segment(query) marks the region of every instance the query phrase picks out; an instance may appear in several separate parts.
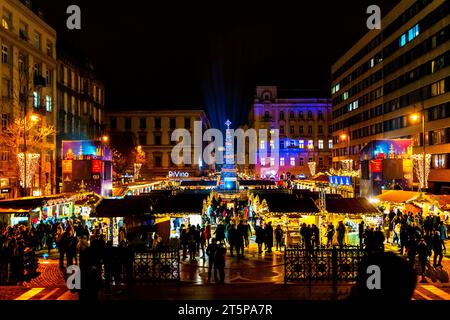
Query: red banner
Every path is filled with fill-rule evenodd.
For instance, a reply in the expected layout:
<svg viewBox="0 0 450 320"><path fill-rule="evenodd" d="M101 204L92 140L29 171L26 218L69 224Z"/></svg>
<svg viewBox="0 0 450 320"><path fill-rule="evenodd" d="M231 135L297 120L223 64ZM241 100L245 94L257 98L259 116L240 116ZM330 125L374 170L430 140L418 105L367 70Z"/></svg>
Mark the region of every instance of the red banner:
<svg viewBox="0 0 450 320"><path fill-rule="evenodd" d="M101 161L99 160L92 160L92 173L101 173Z"/></svg>
<svg viewBox="0 0 450 320"><path fill-rule="evenodd" d="M375 173L381 173L383 168L382 162L383 164L382 160L372 160L372 172Z"/></svg>

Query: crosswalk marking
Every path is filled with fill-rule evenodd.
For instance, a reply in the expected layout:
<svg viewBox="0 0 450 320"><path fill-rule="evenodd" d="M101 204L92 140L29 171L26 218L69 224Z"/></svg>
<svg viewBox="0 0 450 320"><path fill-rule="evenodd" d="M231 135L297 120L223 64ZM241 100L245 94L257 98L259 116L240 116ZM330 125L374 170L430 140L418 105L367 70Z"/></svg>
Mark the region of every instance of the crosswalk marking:
<svg viewBox="0 0 450 320"><path fill-rule="evenodd" d="M436 295L444 299L445 300L450 300L450 294L432 285L423 285L422 287L427 290Z"/></svg>
<svg viewBox="0 0 450 320"><path fill-rule="evenodd" d="M73 296L77 294L67 291L66 292L56 299L57 300L73 300Z"/></svg>
<svg viewBox="0 0 450 320"><path fill-rule="evenodd" d="M54 289L50 292L40 299L41 300L45 300L49 298L50 297L60 289L56 288Z"/></svg>
<svg viewBox="0 0 450 320"><path fill-rule="evenodd" d="M32 288L20 296L15 299L16 300L28 300L34 296L38 294L45 289L43 288Z"/></svg>
<svg viewBox="0 0 450 320"><path fill-rule="evenodd" d="M414 292L419 295L426 300L433 300L432 298L424 294L417 290Z"/></svg>

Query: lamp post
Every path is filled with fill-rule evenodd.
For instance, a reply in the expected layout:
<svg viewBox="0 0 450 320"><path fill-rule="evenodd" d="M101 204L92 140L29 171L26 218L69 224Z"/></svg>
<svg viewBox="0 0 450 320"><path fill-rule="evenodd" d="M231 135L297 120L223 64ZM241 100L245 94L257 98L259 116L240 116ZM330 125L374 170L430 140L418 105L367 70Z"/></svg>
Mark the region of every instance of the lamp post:
<svg viewBox="0 0 450 320"><path fill-rule="evenodd" d="M350 162L350 138L349 134L344 133L343 132L340 136L341 141L345 141L346 139L347 143L347 152L349 160L349 164ZM342 167L341 168L342 170Z"/></svg>
<svg viewBox="0 0 450 320"><path fill-rule="evenodd" d="M422 147L423 160L422 158L423 164L422 176L423 182L423 189L426 189L426 180L425 182L426 176L426 154L425 133L425 109L423 103L421 113L413 113L413 114L409 116L413 123L419 121L419 117L421 119L422 139L422 143L423 149ZM419 182L419 191L423 191L421 187Z"/></svg>

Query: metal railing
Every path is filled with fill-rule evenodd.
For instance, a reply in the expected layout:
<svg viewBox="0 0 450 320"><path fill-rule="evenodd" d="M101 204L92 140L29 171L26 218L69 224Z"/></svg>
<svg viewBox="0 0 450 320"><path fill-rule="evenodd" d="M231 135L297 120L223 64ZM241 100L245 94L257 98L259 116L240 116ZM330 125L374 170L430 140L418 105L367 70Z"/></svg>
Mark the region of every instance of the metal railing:
<svg viewBox="0 0 450 320"><path fill-rule="evenodd" d="M339 281L348 281L355 280L357 276L359 266L362 259L367 255L366 251L358 247L347 247L319 248L307 250L301 247L286 248L284 258L285 262L284 269L285 273L284 282L307 281L310 283L313 281L332 281L334 285Z"/></svg>

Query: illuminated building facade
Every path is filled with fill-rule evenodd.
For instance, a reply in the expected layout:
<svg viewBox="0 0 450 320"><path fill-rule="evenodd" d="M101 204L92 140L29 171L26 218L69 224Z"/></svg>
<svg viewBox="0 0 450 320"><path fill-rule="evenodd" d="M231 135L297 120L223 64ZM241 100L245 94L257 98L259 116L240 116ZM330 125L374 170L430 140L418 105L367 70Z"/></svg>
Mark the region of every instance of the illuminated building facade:
<svg viewBox="0 0 450 320"><path fill-rule="evenodd" d="M62 178L61 155L61 142L64 140L99 140L105 132L104 113L105 115L105 90L103 81L96 74L92 65L85 57L85 56L66 45L58 44L57 77L57 106L58 112L57 143L58 147L57 154L57 176ZM62 184L62 180L58 179L58 191Z"/></svg>
<svg viewBox="0 0 450 320"><path fill-rule="evenodd" d="M381 30L370 31L334 64L332 68L333 141L335 147L333 151L333 166L337 169L341 167L343 160L353 160L354 169L360 169L360 152L370 141L397 138L412 139L414 155L425 153L431 154L431 171L428 179L429 191L450 193L450 53L449 49L450 27L450 2L443 0L402 0L394 9L385 15L381 23ZM422 127L422 114L424 118L424 131Z"/></svg>
<svg viewBox="0 0 450 320"><path fill-rule="evenodd" d="M257 163L252 167L255 178L271 178L280 179L293 175L301 178L312 176L310 166L314 163L316 173L326 171L331 165L331 151L333 147L329 125L331 118L331 103L329 99L321 98L291 98L278 93L277 86L257 86L254 102L251 107L249 118L250 128L268 130L279 129L279 164L274 164L275 159L270 156L270 149L274 148L274 141L269 137L269 141L258 139L258 150L266 149L268 157L257 157ZM280 168L278 170L268 169L275 166Z"/></svg>
<svg viewBox="0 0 450 320"><path fill-rule="evenodd" d="M150 178L171 176L172 177L200 176L204 171L210 168L201 162L198 164L187 164L177 165L172 162L171 156L172 148L178 143L171 140L171 134L176 129L188 129L191 133L191 137L194 137L194 121L201 121L203 132L210 128L210 123L203 110L169 110L142 111L128 111L106 112L106 119L107 129L112 145L119 143L119 141L133 147L137 147L145 153L145 162L140 170L141 178L145 180ZM194 142L192 138L192 145Z"/></svg>
<svg viewBox="0 0 450 320"><path fill-rule="evenodd" d="M56 109L54 103L56 95L56 84L55 80L56 60L55 46L56 42L56 31L47 24L42 18L42 12L33 9L31 1L1 0L0 5L1 24L0 29L0 39L2 52L0 66L0 83L1 101L0 105L1 127L2 133L12 129L12 136L17 135L16 143L12 148L2 141L0 145L0 186L2 191L0 198L11 198L23 195L46 195L54 193L56 189L56 133L49 134L43 139L33 144L30 137L26 139L31 143L24 142L23 131L30 132L28 129L22 130L15 128L17 121L27 120L29 125L44 127L56 127ZM23 168L18 168L20 154L35 157L36 161L35 165ZM26 179L19 179L23 169Z"/></svg>

